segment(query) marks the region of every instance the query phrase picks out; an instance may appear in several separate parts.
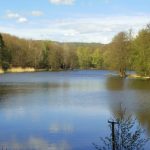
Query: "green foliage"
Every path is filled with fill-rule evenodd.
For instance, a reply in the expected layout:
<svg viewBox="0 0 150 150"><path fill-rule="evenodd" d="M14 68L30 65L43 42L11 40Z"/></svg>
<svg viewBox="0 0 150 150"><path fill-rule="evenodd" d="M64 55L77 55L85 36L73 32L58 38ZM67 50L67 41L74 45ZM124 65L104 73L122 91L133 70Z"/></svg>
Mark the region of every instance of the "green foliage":
<svg viewBox="0 0 150 150"><path fill-rule="evenodd" d="M123 75L123 74L128 67L129 57L129 50L130 52L129 46L129 42L128 33L124 32L122 32L118 33L113 39L112 42L108 48L106 63L109 64L110 68L113 69L120 71L122 77Z"/></svg>
<svg viewBox="0 0 150 150"><path fill-rule="evenodd" d="M5 70L7 70L10 66L11 59L11 55L9 50L5 48L3 48L2 53L2 58L1 56L2 64L2 68Z"/></svg>
<svg viewBox="0 0 150 150"><path fill-rule="evenodd" d="M91 67L92 62L92 58L90 50L88 47L79 47L77 50L77 54L80 68L82 69L86 69Z"/></svg>
<svg viewBox="0 0 150 150"><path fill-rule="evenodd" d="M4 48L4 43L2 35L0 33L0 49Z"/></svg>
<svg viewBox="0 0 150 150"><path fill-rule="evenodd" d="M11 57L10 51L5 47L5 44L2 36L0 33L0 64L3 70L6 70L10 67Z"/></svg>
<svg viewBox="0 0 150 150"><path fill-rule="evenodd" d="M47 43L42 44L44 45L44 47L42 51L42 57L39 63L39 68L44 68L48 70L49 68L48 60L49 48Z"/></svg>
<svg viewBox="0 0 150 150"><path fill-rule="evenodd" d="M48 61L49 68L52 70L58 70L62 68L62 59L63 61L62 57L63 59L62 52L62 47L58 46L60 45L55 44L53 45L49 45Z"/></svg>
<svg viewBox="0 0 150 150"><path fill-rule="evenodd" d="M102 52L98 49L97 49L93 52L92 57L92 64L94 68L101 69L103 68L103 59Z"/></svg>
<svg viewBox="0 0 150 150"><path fill-rule="evenodd" d="M134 45L133 58L133 63L134 61L133 65L135 70L142 75L147 76L149 76L150 74L150 26L147 26L145 29L141 30L134 41Z"/></svg>
<svg viewBox="0 0 150 150"><path fill-rule="evenodd" d="M78 66L78 59L77 55L76 50L73 46L69 46L68 44L64 44L63 47L63 69L71 69L79 67Z"/></svg>
<svg viewBox="0 0 150 150"><path fill-rule="evenodd" d="M3 61L2 62L2 68L5 72L8 68L9 70L10 65L9 62Z"/></svg>
<svg viewBox="0 0 150 150"><path fill-rule="evenodd" d="M1 33L0 36L0 67L2 64L2 52L4 47L4 43Z"/></svg>

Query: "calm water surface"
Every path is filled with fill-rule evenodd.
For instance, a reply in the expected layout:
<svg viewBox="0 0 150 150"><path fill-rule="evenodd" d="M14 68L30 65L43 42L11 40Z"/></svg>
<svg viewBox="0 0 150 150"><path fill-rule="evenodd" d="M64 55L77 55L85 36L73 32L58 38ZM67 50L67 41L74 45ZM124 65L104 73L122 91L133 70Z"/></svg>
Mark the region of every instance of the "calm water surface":
<svg viewBox="0 0 150 150"><path fill-rule="evenodd" d="M115 77L111 77L112 72L106 71L70 71L66 72L53 72L31 73L7 74L0 75L0 147L7 147L7 149L16 150L24 150L28 149L41 150L94 150L92 143L99 143L99 138L109 134L109 130L107 122L113 115L117 113L120 103L125 107L135 116L142 126L142 127L146 129L146 135L150 136L150 81L145 81L130 79L126 79L126 80Z"/></svg>

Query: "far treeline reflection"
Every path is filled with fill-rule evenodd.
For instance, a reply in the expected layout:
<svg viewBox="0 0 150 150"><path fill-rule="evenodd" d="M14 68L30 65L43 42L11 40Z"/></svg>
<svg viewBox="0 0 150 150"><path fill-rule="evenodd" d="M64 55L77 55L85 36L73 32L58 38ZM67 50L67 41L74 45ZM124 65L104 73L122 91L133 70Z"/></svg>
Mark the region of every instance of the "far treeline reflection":
<svg viewBox="0 0 150 150"><path fill-rule="evenodd" d="M149 76L150 74L150 25L148 25L139 31L136 37L132 36L132 31L126 32L123 31L114 36L112 40L109 44L87 43L62 43L50 41L38 40L29 40L21 39L17 37L6 34L0 34L0 67L6 72L9 68L18 67L23 67L21 68L30 67L34 68L37 70L41 69L48 70L63 70L80 68L81 69L92 69L90 68L99 69L106 69L117 70L120 72L120 76L125 77L126 75L126 70L132 70L136 71L140 75L145 76Z"/></svg>
<svg viewBox="0 0 150 150"><path fill-rule="evenodd" d="M149 136L150 134L150 99L149 95L150 85L150 80L140 80L126 79L115 77L108 77L106 81L106 88L110 91L109 100L109 106L111 111L116 117L120 109L120 104L123 104L124 107L127 108L129 114L134 114L135 117L143 127L147 129L147 132Z"/></svg>

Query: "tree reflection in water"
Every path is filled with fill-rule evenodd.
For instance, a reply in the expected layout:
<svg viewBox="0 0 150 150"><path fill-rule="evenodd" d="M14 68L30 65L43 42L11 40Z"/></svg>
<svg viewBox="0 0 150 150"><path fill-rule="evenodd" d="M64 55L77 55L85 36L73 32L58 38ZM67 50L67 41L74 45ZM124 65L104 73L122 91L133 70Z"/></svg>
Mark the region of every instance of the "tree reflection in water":
<svg viewBox="0 0 150 150"><path fill-rule="evenodd" d="M110 136L108 136L104 138L100 138L103 145L99 145L95 143L93 143L95 149L100 150L144 150L145 143L146 144L149 140L149 138L144 138L144 136L145 130L142 129L139 124L137 126L137 122L136 119L134 119L132 115L127 115L127 111L120 105L120 108L117 113L113 118L112 120L117 123L115 126L114 133L115 137L114 138L114 143L115 147L114 149L113 144L112 135L113 137L112 125L109 125L109 128L111 132Z"/></svg>

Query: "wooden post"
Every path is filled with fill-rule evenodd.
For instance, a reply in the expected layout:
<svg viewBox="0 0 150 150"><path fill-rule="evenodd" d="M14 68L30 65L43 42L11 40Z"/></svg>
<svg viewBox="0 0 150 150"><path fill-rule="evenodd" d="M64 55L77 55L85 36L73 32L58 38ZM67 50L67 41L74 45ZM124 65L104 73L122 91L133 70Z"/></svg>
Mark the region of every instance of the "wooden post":
<svg viewBox="0 0 150 150"><path fill-rule="evenodd" d="M112 129L112 150L116 150L116 148L115 145L116 147L115 142L115 124L118 124L118 122L112 121L108 121L109 124L110 122Z"/></svg>

